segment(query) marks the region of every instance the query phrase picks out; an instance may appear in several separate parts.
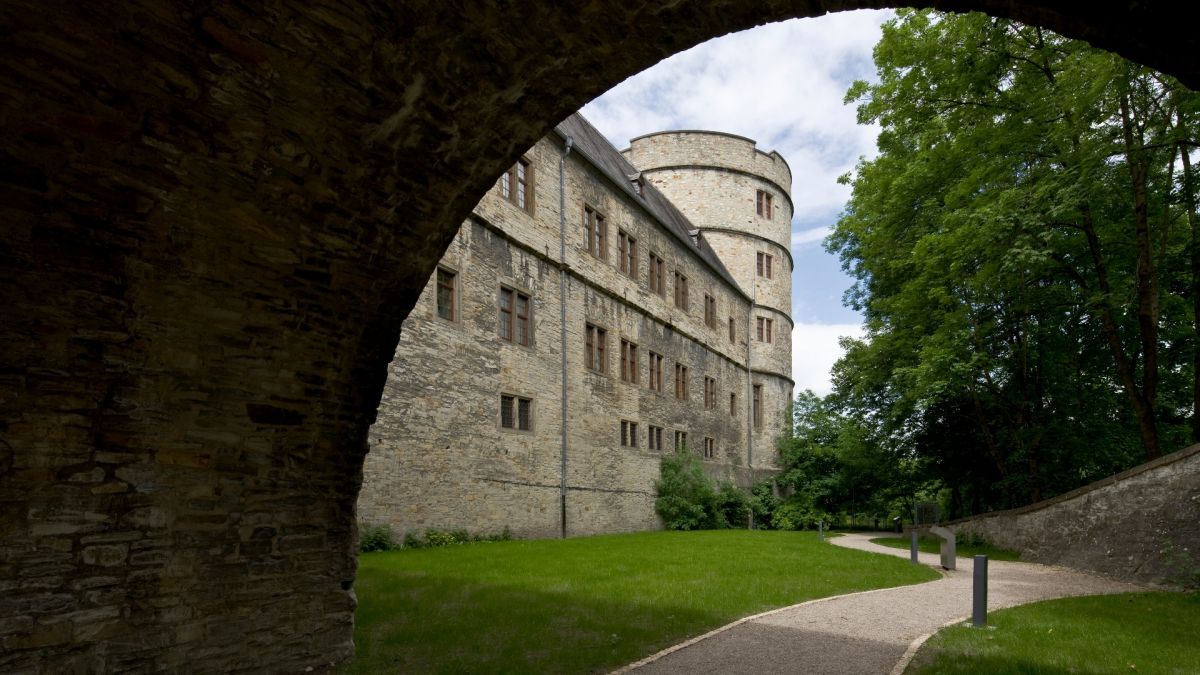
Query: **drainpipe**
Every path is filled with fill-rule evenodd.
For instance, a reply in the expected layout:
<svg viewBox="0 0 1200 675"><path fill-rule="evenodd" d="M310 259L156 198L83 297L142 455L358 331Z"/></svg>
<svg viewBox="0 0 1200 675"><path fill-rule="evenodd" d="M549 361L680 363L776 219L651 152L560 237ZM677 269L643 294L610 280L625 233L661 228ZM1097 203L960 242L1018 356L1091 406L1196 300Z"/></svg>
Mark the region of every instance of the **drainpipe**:
<svg viewBox="0 0 1200 675"><path fill-rule="evenodd" d="M560 466L560 521L561 537L565 539L567 535L567 469L568 433L567 416L568 409L567 396L567 289L569 275L565 252L565 161L573 146L573 137L567 136L564 149L560 157L559 171L560 185L560 341L561 367L561 435Z"/></svg>
<svg viewBox="0 0 1200 675"><path fill-rule="evenodd" d="M757 280L752 276L752 295L748 313L746 334L747 350L746 366L747 380L746 400L747 410L746 422L747 426L747 470L751 487L753 486L754 476L752 466L753 420L753 391L751 357L751 352L753 340L752 333L753 326L754 308L756 300ZM750 530L754 528L754 518L752 510L749 521Z"/></svg>

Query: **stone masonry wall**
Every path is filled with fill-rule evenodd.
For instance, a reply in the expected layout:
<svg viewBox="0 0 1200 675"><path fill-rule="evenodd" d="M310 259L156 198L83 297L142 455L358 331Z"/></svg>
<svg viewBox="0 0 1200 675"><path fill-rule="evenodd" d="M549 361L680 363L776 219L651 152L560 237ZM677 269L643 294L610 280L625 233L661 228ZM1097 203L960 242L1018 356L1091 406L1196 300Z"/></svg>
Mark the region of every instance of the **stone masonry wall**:
<svg viewBox="0 0 1200 675"><path fill-rule="evenodd" d="M947 524L958 536L979 535L995 545L1021 552L1023 560L1073 567L1138 581L1176 583L1189 576L1192 584L1200 580L1200 445L1193 446L1068 493L1023 508L972 517Z"/></svg>

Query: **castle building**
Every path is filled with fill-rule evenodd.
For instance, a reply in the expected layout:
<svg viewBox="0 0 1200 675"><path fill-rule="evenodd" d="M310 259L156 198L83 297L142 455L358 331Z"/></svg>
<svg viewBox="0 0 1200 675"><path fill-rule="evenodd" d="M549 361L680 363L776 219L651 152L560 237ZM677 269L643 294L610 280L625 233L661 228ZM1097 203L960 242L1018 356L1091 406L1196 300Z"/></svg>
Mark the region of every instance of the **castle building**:
<svg viewBox="0 0 1200 675"><path fill-rule="evenodd" d="M517 161L467 218L404 324L370 441L359 505L360 522L388 525L396 535L428 528L497 532L506 527L520 537L546 537L657 529L654 486L662 457L680 446L698 454L708 474L745 486L777 470L776 438L782 433L794 383L791 378L790 168L778 153L760 151L752 139L708 131L670 131L641 136L621 153L578 113L565 120Z"/></svg>

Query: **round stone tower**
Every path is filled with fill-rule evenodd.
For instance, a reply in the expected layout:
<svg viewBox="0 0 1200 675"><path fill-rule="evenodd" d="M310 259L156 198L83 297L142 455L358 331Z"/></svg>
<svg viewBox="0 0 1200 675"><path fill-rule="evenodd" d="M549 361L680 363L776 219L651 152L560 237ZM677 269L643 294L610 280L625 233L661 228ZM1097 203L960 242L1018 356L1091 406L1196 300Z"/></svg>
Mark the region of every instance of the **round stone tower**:
<svg viewBox="0 0 1200 675"><path fill-rule="evenodd" d="M642 178L662 191L703 235L742 289L754 300L744 325L737 327L749 351L750 380L748 409L752 411L754 398L761 394L761 424L753 427L750 459L752 468L771 468L776 462L775 440L787 422L784 415L792 396L791 361L791 283L793 266L790 247L792 209L790 168L779 153L759 150L751 139L725 133L706 131L665 131L637 137L623 154L641 173Z"/></svg>

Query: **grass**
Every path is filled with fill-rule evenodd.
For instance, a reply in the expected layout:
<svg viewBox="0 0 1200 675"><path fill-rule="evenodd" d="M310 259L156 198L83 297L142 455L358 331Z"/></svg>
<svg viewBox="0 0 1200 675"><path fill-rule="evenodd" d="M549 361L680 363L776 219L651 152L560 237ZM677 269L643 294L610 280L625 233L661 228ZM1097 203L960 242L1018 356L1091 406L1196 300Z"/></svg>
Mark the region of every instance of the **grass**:
<svg viewBox="0 0 1200 675"><path fill-rule="evenodd" d="M942 630L922 647L906 674L1024 674L1055 675L1071 673L1098 675L1113 673L1147 673L1177 675L1200 673L1200 595L1159 592L1056 599L993 612L989 616L990 629L955 627Z"/></svg>
<svg viewBox="0 0 1200 675"><path fill-rule="evenodd" d="M356 591L359 602L355 628L356 659L341 670L346 673L407 672L590 672L615 668L740 617L818 597L933 580L938 573L903 560L822 544L813 532L707 531L641 533L560 540L503 542L361 555Z"/></svg>
<svg viewBox="0 0 1200 675"><path fill-rule="evenodd" d="M969 543L961 541L956 543L956 557L972 557L976 555L987 555L990 560L1015 561L1019 559L1019 553L1005 549L997 548L988 544ZM906 550L910 549L910 539L907 535L903 537L892 537L872 538L870 542L886 546ZM933 537L921 536L918 540L919 551L927 553L940 553L940 539Z"/></svg>

